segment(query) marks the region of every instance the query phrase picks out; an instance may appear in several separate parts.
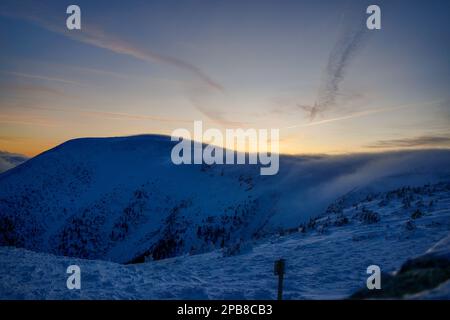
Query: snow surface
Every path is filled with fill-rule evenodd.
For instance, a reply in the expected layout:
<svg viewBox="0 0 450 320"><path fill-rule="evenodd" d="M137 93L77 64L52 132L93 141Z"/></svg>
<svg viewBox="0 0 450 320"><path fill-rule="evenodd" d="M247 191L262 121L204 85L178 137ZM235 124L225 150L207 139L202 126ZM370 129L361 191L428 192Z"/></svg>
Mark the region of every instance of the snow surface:
<svg viewBox="0 0 450 320"><path fill-rule="evenodd" d="M132 265L123 265L111 262L64 257L9 247L0 247L0 299L275 299L277 279L273 274L273 262L281 257L287 260L284 293L284 299L335 299L347 297L356 290L364 286L367 278L366 269L371 264L379 265L383 272L394 272L408 259L429 252L444 252L449 249L450 211L450 186L447 182L415 188L400 188L388 192L366 193L365 199L355 200L359 195L350 194L337 200L321 215L308 221L298 230L285 230L285 235L273 235L247 245L241 254L224 257L223 250L217 249L204 254L190 255ZM81 267L81 290L67 290L66 285L66 267L74 263ZM407 298L416 299L450 299L448 282L434 289Z"/></svg>

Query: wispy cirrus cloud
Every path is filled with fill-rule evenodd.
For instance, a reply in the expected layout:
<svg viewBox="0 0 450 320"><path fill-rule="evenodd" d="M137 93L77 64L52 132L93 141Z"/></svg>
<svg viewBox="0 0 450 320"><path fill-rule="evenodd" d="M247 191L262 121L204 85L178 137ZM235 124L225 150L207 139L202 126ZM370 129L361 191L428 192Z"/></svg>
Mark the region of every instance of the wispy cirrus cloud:
<svg viewBox="0 0 450 320"><path fill-rule="evenodd" d="M50 77L42 75L33 74L17 72L9 71L0 71L0 73L17 77L32 79L42 80L56 82L67 84L75 85L79 86L83 86L83 84L82 83L70 80L62 79L63 78Z"/></svg>
<svg viewBox="0 0 450 320"><path fill-rule="evenodd" d="M58 127L62 126L61 124L46 118L32 115L25 115L5 114L0 114L0 123L3 124L26 125L32 126L51 127Z"/></svg>
<svg viewBox="0 0 450 320"><path fill-rule="evenodd" d="M69 31L65 26L65 22L50 14L52 11L44 3L33 1L6 1L0 4L0 15L28 21L48 30L65 36L73 40L111 51L118 54L126 55L145 62L160 63L172 66L190 73L199 79L210 88L219 91L224 91L223 86L213 79L197 66L184 60L171 56L140 48L122 39L116 37L105 32L95 25L83 23L82 31Z"/></svg>
<svg viewBox="0 0 450 320"><path fill-rule="evenodd" d="M430 147L428 148L437 147L450 147L450 136L440 135L426 135L422 136L408 138L396 139L384 140L380 140L366 146L364 147L376 149L407 148L423 148Z"/></svg>
<svg viewBox="0 0 450 320"><path fill-rule="evenodd" d="M321 120L306 123L298 125L294 125L282 128L285 129L292 129L302 127L308 127L320 125L325 124L362 117L370 115L388 112L391 112L412 107L413 105L406 104L401 106L382 108L374 109L370 109L357 112L342 116L338 117Z"/></svg>
<svg viewBox="0 0 450 320"><path fill-rule="evenodd" d="M228 119L225 112L223 112L215 110L211 110L208 108L202 106L198 106L195 108L210 120L222 126L227 127L238 127L243 128L247 127L250 123L249 122L241 121L235 121Z"/></svg>
<svg viewBox="0 0 450 320"><path fill-rule="evenodd" d="M299 125L295 125L284 128L287 129L291 129L301 127L308 127L325 124L340 121L345 120L362 117L365 116L378 113L385 112L393 109L375 109L371 110L367 110L339 117L327 119L311 122Z"/></svg>
<svg viewBox="0 0 450 320"><path fill-rule="evenodd" d="M85 108L61 108L40 106L22 105L17 105L13 108L31 109L29 110L49 111L56 112L73 113L89 117L94 116L98 117L102 119L125 120L145 120L161 122L176 123L188 123L190 124L194 121L189 119L173 118L153 116L138 114L119 112L113 112L97 110L90 108L89 109ZM2 118L0 117L0 123Z"/></svg>
<svg viewBox="0 0 450 320"><path fill-rule="evenodd" d="M363 110L338 117L320 120L310 122L286 127L282 129L290 129L302 127L308 127L325 124L346 120L363 117L365 116L382 113L391 113L397 111L418 107L425 107L430 108L434 106L446 103L447 99L438 99L416 103L407 103L389 107Z"/></svg>
<svg viewBox="0 0 450 320"><path fill-rule="evenodd" d="M209 120L221 126L228 127L238 127L243 128L249 125L249 122L233 120L229 118L230 113L217 108L211 108L208 102L208 98L204 92L198 92L198 90L194 90L191 94L189 99L194 108L198 111Z"/></svg>
<svg viewBox="0 0 450 320"><path fill-rule="evenodd" d="M13 92L28 93L43 93L47 95L67 97L68 95L62 91L51 87L41 85L27 84L0 84L0 102L2 101L2 92L15 93ZM4 106L0 104L0 108Z"/></svg>

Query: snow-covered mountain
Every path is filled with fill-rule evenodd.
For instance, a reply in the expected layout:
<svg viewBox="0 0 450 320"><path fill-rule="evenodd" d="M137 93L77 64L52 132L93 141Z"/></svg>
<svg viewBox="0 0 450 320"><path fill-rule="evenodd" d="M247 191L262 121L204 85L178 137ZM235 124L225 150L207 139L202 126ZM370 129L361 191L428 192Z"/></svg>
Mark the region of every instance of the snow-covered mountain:
<svg viewBox="0 0 450 320"><path fill-rule="evenodd" d="M232 248L242 241L254 240L281 230L294 229L321 213L339 197L346 195L346 201L361 201L368 195L406 186L421 186L450 180L450 151L440 150L341 156L295 157L281 156L280 171L276 176L260 176L258 165L174 165L169 157L174 144L169 137L149 135L117 138L91 138L71 140L28 161L0 175L0 244L73 257L109 260L122 263L143 261L147 258L159 259L205 252L223 247Z"/></svg>

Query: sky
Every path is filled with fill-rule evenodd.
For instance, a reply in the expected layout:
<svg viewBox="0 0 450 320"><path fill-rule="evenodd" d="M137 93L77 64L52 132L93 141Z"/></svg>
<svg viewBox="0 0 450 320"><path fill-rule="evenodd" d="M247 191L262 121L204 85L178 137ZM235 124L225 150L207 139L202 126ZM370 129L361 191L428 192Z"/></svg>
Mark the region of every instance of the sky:
<svg viewBox="0 0 450 320"><path fill-rule="evenodd" d="M417 1L396 0L384 1L346 0L304 1L228 0L100 1L47 1L1 0L0 8L0 150L33 156L72 138L120 136L152 133L169 135L177 128L193 129L194 120L203 120L205 128L280 129L280 152L290 154L334 154L420 148L450 148L450 26L449 22L450 2L445 0ZM67 30L66 25L66 7L76 3L81 9L81 30ZM381 30L368 30L366 9L371 3L381 7Z"/></svg>

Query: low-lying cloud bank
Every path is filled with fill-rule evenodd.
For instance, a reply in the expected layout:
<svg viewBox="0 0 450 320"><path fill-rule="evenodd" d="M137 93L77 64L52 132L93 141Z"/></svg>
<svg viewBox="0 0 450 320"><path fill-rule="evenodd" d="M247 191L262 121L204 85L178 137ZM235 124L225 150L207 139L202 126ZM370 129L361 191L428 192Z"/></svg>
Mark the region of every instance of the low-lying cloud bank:
<svg viewBox="0 0 450 320"><path fill-rule="evenodd" d="M10 169L24 162L29 158L27 157L19 154L15 154L3 151L0 151L0 173L1 173Z"/></svg>
<svg viewBox="0 0 450 320"><path fill-rule="evenodd" d="M272 180L270 188L283 191L283 200L281 204L283 213L282 217L283 221L290 221L294 220L303 221L309 217L322 213L330 203L342 196L351 194L355 197L369 193L384 192L406 186L420 186L430 183L436 183L440 181L450 181L450 170L448 164L450 160L450 150L439 149L431 150L415 150L332 156L280 158L280 175Z"/></svg>

